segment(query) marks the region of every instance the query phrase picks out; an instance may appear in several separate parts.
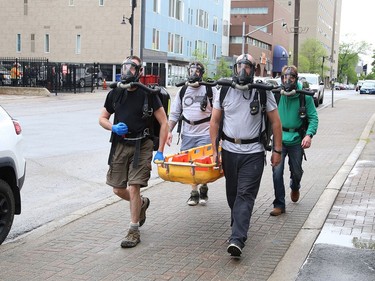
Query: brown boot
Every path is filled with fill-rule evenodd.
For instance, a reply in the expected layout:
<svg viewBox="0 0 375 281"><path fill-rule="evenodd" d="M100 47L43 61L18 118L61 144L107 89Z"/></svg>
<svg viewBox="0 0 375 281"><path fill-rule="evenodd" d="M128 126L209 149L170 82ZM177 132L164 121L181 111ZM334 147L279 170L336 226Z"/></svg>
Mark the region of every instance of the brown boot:
<svg viewBox="0 0 375 281"><path fill-rule="evenodd" d="M285 209L275 207L270 213L271 216L278 216L282 214L283 213L285 213Z"/></svg>
<svg viewBox="0 0 375 281"><path fill-rule="evenodd" d="M299 200L300 194L299 190L292 190L290 194L291 199L293 202L297 202Z"/></svg>

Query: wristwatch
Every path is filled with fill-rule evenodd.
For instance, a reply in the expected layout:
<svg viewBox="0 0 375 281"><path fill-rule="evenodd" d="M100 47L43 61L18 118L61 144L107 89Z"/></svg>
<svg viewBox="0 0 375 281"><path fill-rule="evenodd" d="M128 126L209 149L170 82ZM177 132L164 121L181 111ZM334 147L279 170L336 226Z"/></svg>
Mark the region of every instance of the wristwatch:
<svg viewBox="0 0 375 281"><path fill-rule="evenodd" d="M313 136L312 134L308 134L308 135L312 140Z"/></svg>
<svg viewBox="0 0 375 281"><path fill-rule="evenodd" d="M280 151L275 149L273 149L273 153L274 152L281 155L282 153L281 149Z"/></svg>

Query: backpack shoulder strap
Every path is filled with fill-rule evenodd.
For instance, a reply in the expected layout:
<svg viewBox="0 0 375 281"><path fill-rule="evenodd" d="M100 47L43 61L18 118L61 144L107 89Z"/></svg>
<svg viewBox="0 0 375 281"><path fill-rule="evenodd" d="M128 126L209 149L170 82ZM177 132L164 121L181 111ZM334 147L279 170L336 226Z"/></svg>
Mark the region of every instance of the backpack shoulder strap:
<svg viewBox="0 0 375 281"><path fill-rule="evenodd" d="M186 85L184 85L181 89L179 93L179 95L181 103L182 105L182 100L186 92L188 86Z"/></svg>
<svg viewBox="0 0 375 281"><path fill-rule="evenodd" d="M118 87L114 89L112 101L113 103L113 109L116 109L116 106L120 104L124 103L127 97L128 93L126 89L123 89Z"/></svg>
<svg viewBox="0 0 375 281"><path fill-rule="evenodd" d="M219 99L220 103L220 107L223 108L223 106L222 105L227 93L229 89L229 86L222 86L221 90L220 91L220 95Z"/></svg>
<svg viewBox="0 0 375 281"><path fill-rule="evenodd" d="M259 89L260 98L260 102L262 110L263 111L264 109L264 111L266 110L267 98L267 94L266 90L262 89Z"/></svg>
<svg viewBox="0 0 375 281"><path fill-rule="evenodd" d="M207 85L206 86L206 95L210 103L211 107L213 106L213 94L212 87Z"/></svg>
<svg viewBox="0 0 375 281"><path fill-rule="evenodd" d="M306 104L305 98L305 94L301 93L299 95L300 107L305 107L305 102Z"/></svg>

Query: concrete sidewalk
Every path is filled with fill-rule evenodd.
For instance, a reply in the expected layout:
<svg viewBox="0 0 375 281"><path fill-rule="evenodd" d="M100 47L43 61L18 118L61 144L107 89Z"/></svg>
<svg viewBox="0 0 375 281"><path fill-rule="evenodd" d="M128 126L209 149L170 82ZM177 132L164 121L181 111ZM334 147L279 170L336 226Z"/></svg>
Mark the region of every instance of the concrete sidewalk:
<svg viewBox="0 0 375 281"><path fill-rule="evenodd" d="M330 214L331 205L346 208L347 200L338 200L348 182L357 182L357 196L373 196L374 177L371 168L358 164L357 159L374 161L375 142L373 130L375 99L370 98L356 101L343 100L337 101L334 108L327 107L319 110L320 125L312 146L307 152L307 161L303 163L305 172L302 183L301 197L299 203L293 203L287 198L286 214L278 217L268 216L272 209L273 193L271 167L266 165L260 191L254 208L248 240L241 259L232 259L226 251L226 240L230 233L230 214L225 197L224 178L209 185L209 201L207 206L189 207L186 203L191 187L177 183L155 180L153 185L142 193L151 199L146 222L141 229L141 243L133 249L121 249L120 243L124 236L129 222L128 204L113 197L34 231L18 240L0 246L0 271L3 280L228 280L297 280L299 272L323 226L353 219L350 211L343 217ZM358 214L368 225L354 232L357 236L374 234L374 207L367 203L372 209ZM356 224L343 224L348 229L357 229ZM350 173L357 162L356 173ZM358 203L353 196L351 204ZM306 272L303 267L300 276ZM366 235L365 239L375 239Z"/></svg>

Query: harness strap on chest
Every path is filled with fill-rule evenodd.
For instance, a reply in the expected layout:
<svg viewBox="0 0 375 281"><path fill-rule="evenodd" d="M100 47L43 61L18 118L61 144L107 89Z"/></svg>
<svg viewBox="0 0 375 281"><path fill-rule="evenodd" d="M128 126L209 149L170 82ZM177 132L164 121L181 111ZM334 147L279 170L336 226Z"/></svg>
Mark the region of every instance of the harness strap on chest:
<svg viewBox="0 0 375 281"><path fill-rule="evenodd" d="M181 119L191 125L198 125L203 123L208 122L210 121L211 115L210 116L196 121L192 121L185 118L185 116L181 115Z"/></svg>

